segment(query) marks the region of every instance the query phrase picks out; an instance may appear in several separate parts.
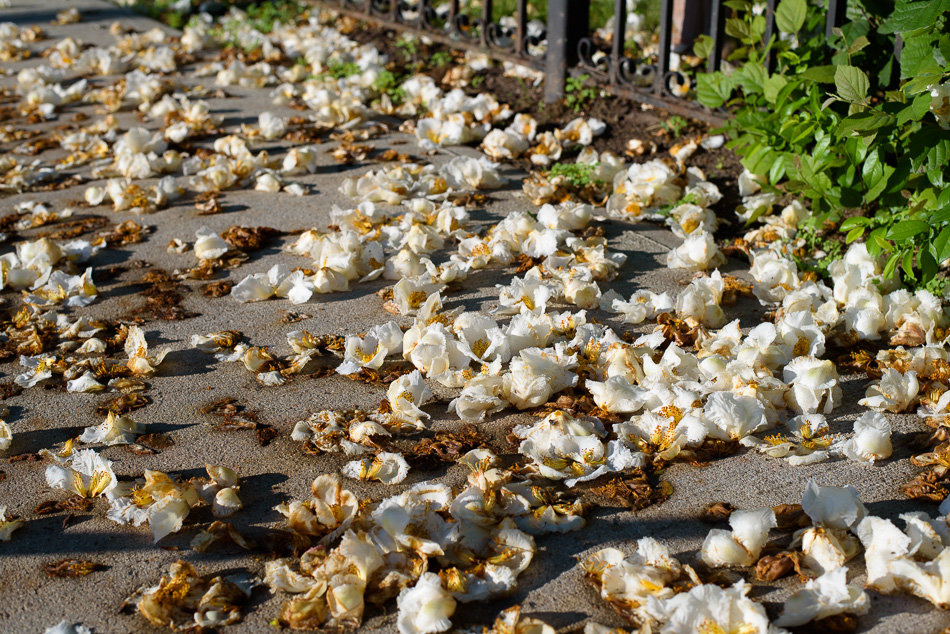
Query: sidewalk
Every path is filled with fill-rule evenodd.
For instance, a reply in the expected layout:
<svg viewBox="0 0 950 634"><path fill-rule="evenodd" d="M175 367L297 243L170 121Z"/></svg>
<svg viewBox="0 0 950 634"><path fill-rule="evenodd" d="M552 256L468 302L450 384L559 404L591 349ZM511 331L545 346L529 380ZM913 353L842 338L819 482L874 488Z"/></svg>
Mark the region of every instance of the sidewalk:
<svg viewBox="0 0 950 634"><path fill-rule="evenodd" d="M376 292L392 283L380 278L294 306L286 298L242 304L230 297L208 298L200 291L205 281L184 280L182 309L196 316L180 321L153 320L142 325L151 349L168 346L171 351L149 383L151 404L130 414L151 433L169 434L176 444L154 455L135 455L119 445L102 450L119 476L140 475L145 468L200 477L205 463L229 465L239 473L244 510L228 519L245 535L258 538L284 520L273 508L283 501L305 497L315 476L338 471L351 458L338 454L306 455L290 436L295 423L322 409L376 408L386 389L338 376L319 378L296 377L280 387L262 387L240 363L221 363L191 347L191 335L240 330L248 342L287 356L286 332L303 329L316 334L355 334L393 319L408 327L413 319L386 313ZM695 518L712 501L728 501L743 509L799 502L810 477L823 485L854 485L871 513L891 518L922 507L901 495L899 487L919 471L908 463L910 436L922 430L915 416L890 416L895 432L895 456L874 467L837 460L799 469L748 450L701 467L676 464L662 476L675 487L670 500L635 514L619 509L595 508L582 532L537 537L539 552L511 597L486 603L460 604L452 621L458 625L489 625L500 610L520 602L525 612L565 632L589 620L629 628L585 582L577 559L609 545L630 552L636 538L653 535L684 561L692 561L710 527ZM65 514L38 516L32 511L40 501L64 497L46 487L43 462L3 462L0 503L28 522L0 547L0 629L9 632L40 632L64 619L104 632L154 632L140 615L118 612L123 600L142 584L155 583L178 558L191 562L201 574L242 568L260 574L264 560L230 546L199 554L188 547L196 531L188 528L153 545L148 529L119 526L105 518L105 500L62 527ZM113 211L107 207L77 210L77 216L103 215L111 225L131 219L153 229L143 243L104 249L92 259L99 296L92 305L70 311L98 320L124 317L143 303L138 285L146 266L170 272L196 265L195 253L170 254L166 247L174 238L193 243L196 231L205 226L218 233L233 225L266 226L285 232L327 227L333 205L348 209L356 204L338 191L342 180L380 167L371 161L340 166L329 154L336 142L317 145L317 172L292 178L310 189L307 196L229 189L218 198L223 212L201 216L188 198L147 216ZM52 448L102 420L93 412L105 396L36 388L6 400L15 445L0 458ZM101 45L112 42L108 27L115 21L140 32L158 24L99 0L13 0L11 8L0 9L0 22L42 26L52 39L31 45L35 54L64 37ZM642 288L675 295L692 274L665 267L665 253L681 242L663 227L608 220L603 223L612 248L629 256L614 287L625 297ZM917 598L871 594L871 614L860 618L860 632L927 632L950 626L950 616ZM241 123L253 124L264 110L289 118L300 112L271 104L270 88L227 87L227 98L205 98L213 113L223 115L222 134L239 133ZM251 430L213 432L214 417L199 412L207 403L231 396L281 435L262 447ZM446 305L487 312L498 302L496 283L509 283L511 272L496 266L474 274L447 298ZM522 173L503 167L509 185L489 193L488 207L471 210L476 224L495 223L512 210L534 209L521 190ZM404 483L390 487L347 479L346 485L362 499L380 499L428 479L462 486L469 471L462 465L436 471L412 470ZM280 250L297 238L288 233L220 277L235 283L278 264L301 266L301 259ZM285 596L258 590L240 623L225 628L233 633L270 631ZM391 148L436 165L479 152L469 148L449 148L427 157L412 136L393 131L367 142L379 149ZM0 196L0 215L12 212L17 203L36 200L58 211L80 200L91 181L67 189ZM102 561L108 568L79 579L49 579L41 566L66 557ZM428 408L431 428L457 430L462 423L445 409L455 391L430 382L437 401ZM502 447L512 426L538 419L509 408L478 427ZM798 580L788 578L754 588L752 597L764 603L773 618ZM866 383L852 376L841 379L846 404L830 416L832 427L855 416ZM77 112L99 118L95 105L68 105L54 121L31 125L15 118L0 124L47 131L72 122ZM395 601L384 610L368 609L361 631L396 632ZM731 310L744 326L757 325L762 309L754 300L742 299ZM16 87L16 72L44 61L37 54L28 60L4 63L0 87ZM289 142L254 140L248 147L281 156L292 146ZM78 24L50 25L59 10L75 6L84 18ZM0 378L4 383L23 371L14 357L0 365ZM115 114L122 130L145 124L128 109ZM14 291L5 292L0 308L16 310L20 301ZM67 154L57 147L35 156L46 164ZM214 79L182 76L174 79L215 89ZM625 331L614 316L594 311L595 319ZM294 324L281 321L287 310L310 315ZM726 269L744 276L746 266L732 260ZM207 523L213 519L206 510L189 517ZM118 77L98 77L97 87L113 83ZM0 143L0 157L19 143ZM89 165L66 173L91 174ZM49 226L20 233L30 237ZM648 333L654 324L644 323L638 330ZM195 145L211 148L213 137ZM851 573L862 573L855 559Z"/></svg>

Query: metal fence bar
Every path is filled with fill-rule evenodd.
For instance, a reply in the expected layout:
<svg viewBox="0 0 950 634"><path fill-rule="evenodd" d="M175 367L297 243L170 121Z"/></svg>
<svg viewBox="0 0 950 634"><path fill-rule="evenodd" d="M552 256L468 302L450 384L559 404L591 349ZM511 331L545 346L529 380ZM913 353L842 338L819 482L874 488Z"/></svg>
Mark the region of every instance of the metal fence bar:
<svg viewBox="0 0 950 634"><path fill-rule="evenodd" d="M449 33L459 33L459 23L458 25L459 16L460 0L450 0L448 21L449 27Z"/></svg>
<svg viewBox="0 0 950 634"><path fill-rule="evenodd" d="M527 33L527 0L518 0L516 19L516 29L514 51L519 56L525 54Z"/></svg>
<svg viewBox="0 0 950 634"><path fill-rule="evenodd" d="M833 35L834 29L839 28L844 24L847 8L847 0L828 0L828 6L825 38L830 39Z"/></svg>
<svg viewBox="0 0 950 634"><path fill-rule="evenodd" d="M419 14L417 19L418 28L425 29L429 27L429 16L431 0L419 0Z"/></svg>
<svg viewBox="0 0 950 634"><path fill-rule="evenodd" d="M480 36L482 44L487 48L491 47L491 26L493 19L493 0L482 0L482 15L480 25Z"/></svg>
<svg viewBox="0 0 950 634"><path fill-rule="evenodd" d="M614 84L619 82L625 55L625 48L626 4L626 0L615 0L614 5L614 18L612 48L609 81Z"/></svg>
<svg viewBox="0 0 950 634"><path fill-rule="evenodd" d="M569 67L576 65L578 58L578 42L587 35L589 22L589 0L550 0L548 4L547 36L548 46L545 58L545 78L544 99L546 103L556 102L563 97Z"/></svg>
<svg viewBox="0 0 950 634"><path fill-rule="evenodd" d="M545 66L544 99L545 103L552 103L558 101L563 95L563 90L567 77L568 34L568 0L549 0L547 24L548 44L546 53Z"/></svg>
<svg viewBox="0 0 950 634"><path fill-rule="evenodd" d="M658 93L664 93L666 90L666 84L667 80L666 75L670 67L670 58L672 38L672 26L673 0L662 0L660 16L657 69L655 78L654 91Z"/></svg>
<svg viewBox="0 0 950 634"><path fill-rule="evenodd" d="M721 66L723 43L723 38L725 19L725 8L723 5L724 0L712 0L711 5L710 28L710 36L714 42L708 58L708 72L712 73L719 70Z"/></svg>

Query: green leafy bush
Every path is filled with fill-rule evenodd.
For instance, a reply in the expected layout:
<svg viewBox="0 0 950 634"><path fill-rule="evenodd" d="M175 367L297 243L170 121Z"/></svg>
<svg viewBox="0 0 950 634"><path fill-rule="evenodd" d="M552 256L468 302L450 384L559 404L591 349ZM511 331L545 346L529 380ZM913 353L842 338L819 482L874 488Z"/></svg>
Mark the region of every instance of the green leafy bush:
<svg viewBox="0 0 950 634"><path fill-rule="evenodd" d="M697 96L707 107L728 107L736 115L724 126L745 168L766 180L773 191L798 195L810 200L813 216L809 221L812 230L835 226L847 235L847 242L864 239L871 254L889 253L885 277L899 267L908 283L922 287L933 287L940 264L950 259L950 96L950 86L941 86L950 72L950 35L945 31L950 0L899 0L895 3L865 1L852 2L847 21L828 41L824 36L825 12L806 0L782 0L776 10L776 25L781 36L764 43L765 17L754 14L747 0L730 0L724 4L736 11L736 17L728 20L725 31L741 43L728 59L736 65L735 70L698 76ZM904 42L898 66L893 53L898 33ZM765 62L768 52L775 58L775 70L770 73Z"/></svg>

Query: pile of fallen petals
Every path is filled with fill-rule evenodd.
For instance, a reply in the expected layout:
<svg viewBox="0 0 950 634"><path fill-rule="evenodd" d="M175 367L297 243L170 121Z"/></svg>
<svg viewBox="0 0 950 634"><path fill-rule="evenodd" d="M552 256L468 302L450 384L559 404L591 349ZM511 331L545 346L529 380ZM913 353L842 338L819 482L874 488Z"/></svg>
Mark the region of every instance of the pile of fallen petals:
<svg viewBox="0 0 950 634"><path fill-rule="evenodd" d="M395 157L338 185L353 206L330 210L330 225L297 232L282 248L301 263L244 275L217 300L236 313L245 303L281 300L305 306L373 280L387 280L379 302L394 318L356 336L288 330L284 357L234 331L193 333L190 344L219 363L240 363L268 390L318 369L385 386L376 410L321 410L296 423L292 436L307 454L342 453L351 461L277 508L294 554L269 560L253 575L205 576L184 560L128 600L150 623L175 630L230 625L258 585L286 597L275 623L292 629L356 628L370 606L395 605L401 634L446 632L458 604L510 595L547 533L583 530L592 486L642 486L653 504L670 495L658 476L672 462L700 463L747 448L798 468L833 459L873 463L891 459L891 414L915 413L935 431L926 451L912 460L928 470L904 488L908 495L937 503L950 497L950 364L944 298L904 288L861 243L851 244L823 279L799 268L805 246L796 229L811 212L745 173L738 179L742 203L728 219L716 213L723 194L690 159L719 138L683 138L661 157L634 138L625 157L592 149L606 124L583 115L550 132L488 94L471 95L463 89L489 61L469 53L440 85L423 73L402 79L397 90L380 88L389 59L334 29L333 16L315 12L262 34L235 8L224 18L199 17L174 38L158 28L141 34L113 24L109 44L60 39L44 50L44 61L16 74L16 114L34 122L54 120L75 104L94 104L102 115L53 140L64 152L52 164L28 158L30 139L0 159L0 193L39 191L79 165L93 168L82 205L150 215L185 197L214 214L220 193L241 188L298 198L311 192L295 178L316 171L319 134L341 141L332 156L344 164L361 160L370 149L360 143L390 130L379 118L396 115L427 156L449 145L473 145L485 155L430 163ZM861 564L870 590L913 594L945 609L950 603L950 504L899 516L903 526L869 514L854 490L809 483L801 500L774 508L721 510L694 566L679 561L658 538L640 538L632 554L606 547L581 559L585 577L632 625L662 632L776 632L785 626L850 627L870 609L871 595L847 580L849 562ZM256 544L224 520L242 511L240 474L225 465L206 465L207 478L146 470L133 479L120 479L97 449L121 443L148 453L136 415L165 359L138 325L92 320L80 311L97 300L97 253L147 239L148 229L134 222L86 237L17 238L16 231L68 222L74 211L32 202L18 205L0 236L12 248L0 258L0 284L17 307L2 324L2 349L20 358L16 389L109 393L115 406L74 440L42 451L47 485L87 501L105 497L113 523L149 527L155 542L183 529L193 508L209 506L216 520L191 541L198 553L223 540L253 551ZM607 220L666 225L683 243L666 254L666 266L693 272L680 292L619 294L610 283L624 278L626 257L598 229ZM239 227L220 234L205 227L168 245L187 264L154 284L212 278L217 270L239 267L270 237ZM266 90L275 105L294 104L299 118L261 112L257 122L227 130L202 97L231 86ZM503 164L521 158L537 167L522 182L524 204L491 226L474 218L468 200L511 183ZM427 461L462 464L470 470L464 487L422 481L380 500L362 499L347 487L357 479L396 485ZM491 313L445 307L470 275L487 268L507 273ZM774 622L749 594L752 583L722 568L754 569L755 579L773 580L796 572L801 579ZM872 378L851 431L833 433L827 419L843 404L840 372L860 371ZM536 415L510 431L510 456L488 446L477 426L512 408ZM408 444L428 433L435 384L455 394L446 405L463 430ZM41 29L0 23L0 53L19 60L42 38ZM749 275L724 275L727 254L713 236L723 222L744 225L745 236L724 250L750 261ZM504 611L486 632L555 631L515 607ZM751 329L726 316L740 298L767 308L767 318ZM256 140L305 138L279 157L254 148ZM0 541L31 528L0 507ZM0 420L0 450L16 450L18 427ZM547 168L572 163L590 177L580 184ZM134 108L143 124L123 129L113 113ZM181 81L187 65L213 89ZM506 73L535 80L533 71L507 64ZM596 317L638 328L619 333ZM6 125L2 140L19 140L23 133ZM47 632L83 632L65 621ZM183 149L198 139L214 142L201 151ZM590 622L584 632L614 631ZM62 24L82 18L64 11Z"/></svg>

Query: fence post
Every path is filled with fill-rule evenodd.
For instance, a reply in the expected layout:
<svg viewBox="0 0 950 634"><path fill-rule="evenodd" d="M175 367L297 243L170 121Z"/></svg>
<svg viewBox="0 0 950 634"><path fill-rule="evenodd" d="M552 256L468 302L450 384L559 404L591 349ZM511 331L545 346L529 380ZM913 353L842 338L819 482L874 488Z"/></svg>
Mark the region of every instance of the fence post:
<svg viewBox="0 0 950 634"><path fill-rule="evenodd" d="M481 43L484 48L490 48L491 44L491 35L490 31L492 27L493 19L493 0L482 0L482 14L480 26Z"/></svg>
<svg viewBox="0 0 950 634"><path fill-rule="evenodd" d="M518 0L516 19L516 29L514 53L519 56L525 55L526 47L525 40L527 36L527 0Z"/></svg>
<svg viewBox="0 0 950 634"><path fill-rule="evenodd" d="M721 66L725 17L725 11L726 7L723 6L723 0L713 0L711 8L710 29L710 36L714 42L708 58L707 72L712 73L719 70Z"/></svg>
<svg viewBox="0 0 950 634"><path fill-rule="evenodd" d="M834 28L840 28L844 23L847 10L847 0L828 0L828 6L826 28L826 39L830 39L833 35Z"/></svg>
<svg viewBox="0 0 950 634"><path fill-rule="evenodd" d="M589 0L550 0L548 4L547 33L548 48L545 57L545 78L544 99L545 103L553 103L562 98L569 68L578 62L578 42L589 33Z"/></svg>
<svg viewBox="0 0 950 634"><path fill-rule="evenodd" d="M622 65L625 54L625 43L626 35L625 30L627 15L627 0L615 0L614 5L614 26L612 46L612 56L610 66L610 71L609 81L614 84L619 83L622 72Z"/></svg>
<svg viewBox="0 0 950 634"><path fill-rule="evenodd" d="M660 11L660 18L657 63L657 67L653 90L657 93L661 94L665 93L667 89L666 82L666 74L669 69L670 65L672 42L672 34L673 0L662 0Z"/></svg>

